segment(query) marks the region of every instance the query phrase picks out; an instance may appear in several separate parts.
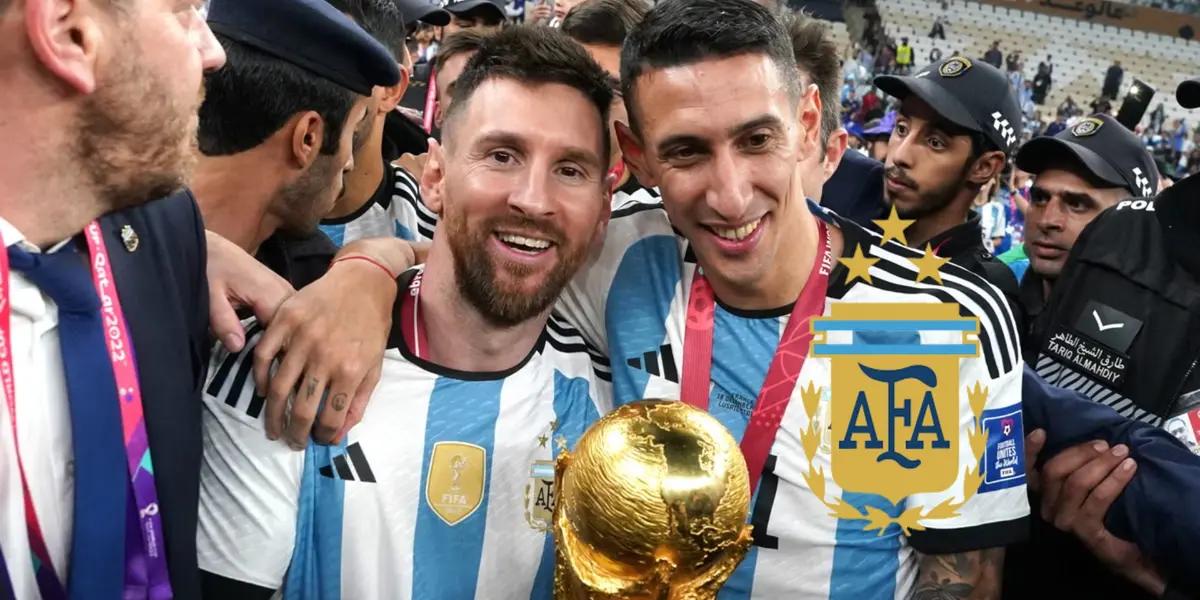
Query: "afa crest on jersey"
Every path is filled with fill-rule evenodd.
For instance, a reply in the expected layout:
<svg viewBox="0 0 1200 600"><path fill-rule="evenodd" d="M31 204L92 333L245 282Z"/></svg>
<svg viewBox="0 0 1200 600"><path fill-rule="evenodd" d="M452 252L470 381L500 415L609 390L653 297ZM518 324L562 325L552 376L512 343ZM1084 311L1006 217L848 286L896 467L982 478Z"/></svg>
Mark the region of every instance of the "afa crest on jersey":
<svg viewBox="0 0 1200 600"><path fill-rule="evenodd" d="M434 444L429 462L429 467L425 489L425 499L432 511L449 526L456 526L476 511L482 503L486 478L486 451L482 447L464 442L442 441Z"/></svg>
<svg viewBox="0 0 1200 600"><path fill-rule="evenodd" d="M943 493L954 488L965 468L964 489L948 496L962 498L961 503L945 502L937 506L906 505L904 513L887 514L888 509L868 506L860 510L840 499L826 499L824 491L824 474L808 473L810 488L841 518L866 520L868 530L897 523L906 531L923 528L923 520L953 517L960 506L980 489L981 477L979 467L987 437L982 419L988 391L976 382L959 382L960 359L979 356L978 318L961 318L955 304L878 304L844 303L832 305L830 317L813 320L813 356L830 358L832 372L829 405L830 468L833 481L844 491L880 495L894 505L915 495ZM811 459L819 442L818 420L814 419L809 431L802 431L802 444ZM817 415L821 392L811 386L801 392L808 415ZM962 431L963 394L968 395L972 429ZM970 443L974 464L960 465L961 447Z"/></svg>
<svg viewBox="0 0 1200 600"><path fill-rule="evenodd" d="M537 460L530 466L530 477L525 489L525 517L530 527L542 531L549 531L551 527L555 500L555 488L554 484L555 470L554 460Z"/></svg>

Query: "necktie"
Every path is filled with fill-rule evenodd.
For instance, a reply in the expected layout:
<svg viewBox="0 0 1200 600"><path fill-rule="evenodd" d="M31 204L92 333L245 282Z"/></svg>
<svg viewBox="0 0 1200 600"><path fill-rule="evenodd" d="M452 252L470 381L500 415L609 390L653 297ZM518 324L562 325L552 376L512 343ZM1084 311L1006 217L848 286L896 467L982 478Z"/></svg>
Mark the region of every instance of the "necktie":
<svg viewBox="0 0 1200 600"><path fill-rule="evenodd" d="M124 458L121 418L112 367L108 354L99 300L94 288L86 260L73 243L52 254L32 254L14 245L7 248L12 269L21 273L55 302L58 308L58 328L72 427L75 486L70 565L66 583L72 598L121 598L124 583L129 480Z"/></svg>

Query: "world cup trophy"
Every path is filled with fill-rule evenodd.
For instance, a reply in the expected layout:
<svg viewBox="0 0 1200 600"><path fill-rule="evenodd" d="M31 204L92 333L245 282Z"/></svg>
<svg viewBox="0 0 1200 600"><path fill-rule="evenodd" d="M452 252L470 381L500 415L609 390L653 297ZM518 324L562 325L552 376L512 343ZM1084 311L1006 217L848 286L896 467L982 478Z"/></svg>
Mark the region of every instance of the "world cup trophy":
<svg viewBox="0 0 1200 600"><path fill-rule="evenodd" d="M580 439L572 453L563 453L557 460L555 478L557 494L553 523L556 546L555 598L561 600L712 600L745 555L751 542L751 526L746 524L750 501L747 466L738 446L725 427L707 413L677 401L644 400L621 407L593 425Z"/></svg>

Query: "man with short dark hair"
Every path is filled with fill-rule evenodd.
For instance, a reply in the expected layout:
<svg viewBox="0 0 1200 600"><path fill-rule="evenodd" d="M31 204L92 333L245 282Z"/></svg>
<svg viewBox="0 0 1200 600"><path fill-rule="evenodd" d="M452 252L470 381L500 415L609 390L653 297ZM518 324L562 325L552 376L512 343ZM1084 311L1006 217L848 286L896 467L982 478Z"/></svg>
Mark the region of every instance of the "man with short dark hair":
<svg viewBox="0 0 1200 600"><path fill-rule="evenodd" d="M824 204L826 200L835 204L826 204L837 212L842 203L848 205L856 199L846 194L828 198L823 197L824 184L840 166L847 146L848 134L841 128L838 78L839 70L837 46L829 34L828 26L823 22L802 13L783 17L791 38L797 66L803 86L815 85L821 105L820 131L817 145L806 152L802 161L803 171L802 177L806 196Z"/></svg>
<svg viewBox="0 0 1200 600"><path fill-rule="evenodd" d="M445 116L451 105L455 84L468 62L475 54L490 34L485 31L471 29L460 31L446 37L443 41L435 61L435 77L437 92L435 122L440 129Z"/></svg>
<svg viewBox="0 0 1200 600"><path fill-rule="evenodd" d="M1002 72L988 64L956 55L911 77L883 76L875 78L877 87L902 101L889 141L886 164L885 197L902 221L911 221L904 233L909 246L927 249L983 277L1006 293L1015 309L1017 285L1011 271L984 248L979 216L971 210L972 202L983 186L1001 173L1008 158L1016 149L1023 116Z"/></svg>
<svg viewBox="0 0 1200 600"><path fill-rule="evenodd" d="M608 74L615 93L610 115L610 132L614 140L616 135L616 123L628 121L625 105L620 95L620 54L622 45L629 32L633 30L646 14L648 7L643 0L590 0L576 6L561 23L562 31L584 47L592 58L597 61ZM620 152L620 148L614 143L610 163L610 172L614 180L614 204L621 204L628 196L642 192L657 195L651 190L646 190L627 167Z"/></svg>
<svg viewBox="0 0 1200 600"><path fill-rule="evenodd" d="M608 154L607 113L613 95L603 72L581 48L553 28L516 25L487 38L458 81L456 102L447 109L442 145L433 142L422 180L425 201L441 218L442 231L434 238L425 266L404 273L379 384L364 421L335 446L309 445L304 455L263 438L262 401L245 375L256 340L241 354L215 356L205 397L208 465L202 485L200 550L213 598L269 597L281 587L286 598L548 598L552 595L554 551L549 529L553 503L553 459L609 407L607 388L579 333L551 313L555 299L603 233L609 210L605 171ZM334 393L326 401L344 409L347 395ZM563 118L542 119L551 110Z"/></svg>
<svg viewBox="0 0 1200 600"><path fill-rule="evenodd" d="M406 42L406 20L391 0L329 0L390 50L400 67L401 79L396 85L387 87L377 86L373 91L366 133L355 150L354 159L355 168L345 177L346 189L322 221L321 230L339 247L358 239L393 235L405 239L428 239L436 222L435 217L420 209L420 190L417 178L405 168L391 164L402 155L397 144L388 134L396 106L406 92L413 66ZM426 13L425 18L434 19L434 13ZM399 123L406 120L396 115Z"/></svg>
<svg viewBox="0 0 1200 600"><path fill-rule="evenodd" d="M1053 137L1039 137L1025 144L1016 155L1016 167L1035 175L1030 193L1024 240L1029 266L1020 284L1020 302L1028 325L1024 332L1026 355L1032 358L1038 349L1032 346L1042 339L1038 319L1080 233L1097 215L1126 198L1151 196L1158 188L1158 172L1153 159L1145 149L1139 138L1109 115L1096 115L1082 120Z"/></svg>
<svg viewBox="0 0 1200 600"><path fill-rule="evenodd" d="M250 253L298 288L320 277L335 249L325 236L312 237L321 219L331 211L345 190L345 176L354 167L353 153L370 135L373 87L396 85L401 73L391 53L356 27L360 38L352 38L346 50L319 48L307 53L298 48L296 38L261 38L245 35L246 12L226 12L222 6L212 17L213 26L229 58L225 67L205 78L205 100L200 109L199 147L201 156L192 188L210 229ZM302 251L292 245L307 238L311 245ZM350 23L349 19L330 8L330 14ZM321 60L312 63L311 53L321 52Z"/></svg>

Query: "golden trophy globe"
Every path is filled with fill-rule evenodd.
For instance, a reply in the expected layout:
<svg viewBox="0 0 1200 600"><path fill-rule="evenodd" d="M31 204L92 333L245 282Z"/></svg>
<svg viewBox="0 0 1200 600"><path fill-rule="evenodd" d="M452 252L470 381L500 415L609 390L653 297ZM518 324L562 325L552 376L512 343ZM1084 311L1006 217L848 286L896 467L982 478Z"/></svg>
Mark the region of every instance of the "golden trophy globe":
<svg viewBox="0 0 1200 600"><path fill-rule="evenodd" d="M555 598L561 600L589 599L712 600L745 555L751 542L751 526L746 524L750 501L747 466L738 446L725 427L707 413L677 401L645 400L625 405L597 422L581 437L572 453L562 453L556 464L556 501L553 524L556 547Z"/></svg>

